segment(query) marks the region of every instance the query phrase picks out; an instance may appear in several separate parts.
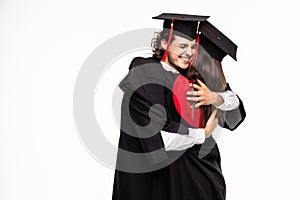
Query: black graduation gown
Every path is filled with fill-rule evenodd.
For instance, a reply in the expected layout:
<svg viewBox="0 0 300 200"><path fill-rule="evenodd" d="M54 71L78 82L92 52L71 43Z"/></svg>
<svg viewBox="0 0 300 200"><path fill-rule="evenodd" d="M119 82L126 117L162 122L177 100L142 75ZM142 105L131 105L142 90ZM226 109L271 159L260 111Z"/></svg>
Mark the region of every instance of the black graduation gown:
<svg viewBox="0 0 300 200"><path fill-rule="evenodd" d="M146 58L136 57L129 67L130 71L120 84L120 88L124 91L121 110L121 127L119 143L119 149L115 173L112 199L115 200L219 200L225 200L226 186L222 173L220 163L220 153L217 145L212 137L205 140L204 144L200 145L196 145L184 151L165 151L163 141L159 130L163 130L171 132L176 132L180 134L188 134L188 129L189 125L180 117L175 108L172 97L172 84L178 75L164 70L160 63L151 58ZM240 106L237 110L240 119L233 121L236 123L230 126L225 123L224 128L235 129L245 117L243 105L241 101ZM153 107L149 118L149 111L151 106L158 105L162 107ZM134 155L128 155L127 152L133 153ZM137 154L142 156L135 157Z"/></svg>

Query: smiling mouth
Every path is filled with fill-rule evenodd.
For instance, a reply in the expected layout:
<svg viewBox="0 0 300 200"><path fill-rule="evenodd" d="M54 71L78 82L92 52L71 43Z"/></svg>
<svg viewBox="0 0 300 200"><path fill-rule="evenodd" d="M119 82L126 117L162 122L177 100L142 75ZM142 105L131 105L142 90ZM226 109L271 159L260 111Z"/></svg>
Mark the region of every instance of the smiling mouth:
<svg viewBox="0 0 300 200"><path fill-rule="evenodd" d="M187 63L189 63L191 58L192 57L187 57L179 56L180 59Z"/></svg>

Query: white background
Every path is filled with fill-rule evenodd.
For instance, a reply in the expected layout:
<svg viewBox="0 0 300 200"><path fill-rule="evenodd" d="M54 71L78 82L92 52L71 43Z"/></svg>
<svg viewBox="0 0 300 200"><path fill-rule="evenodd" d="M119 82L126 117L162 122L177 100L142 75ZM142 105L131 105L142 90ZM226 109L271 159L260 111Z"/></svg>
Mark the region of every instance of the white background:
<svg viewBox="0 0 300 200"><path fill-rule="evenodd" d="M164 12L210 15L209 21L218 27L239 46L237 55L238 63L227 57L222 61L226 77L232 88L243 99L247 113L246 121L234 132L224 131L219 141L224 175L227 183L227 200L280 199L300 199L299 183L300 177L299 146L298 118L299 108L298 82L299 62L298 48L300 35L299 8L296 0L273 1L240 1L236 0L224 1L207 0L203 1L138 1L54 0L50 1L40 0L0 0L0 196L0 200L81 199L95 200L111 198L114 171L96 161L84 148L77 133L73 117L73 94L76 78L84 61L93 50L106 40L125 31L143 28L161 28L162 22L150 18ZM112 131L111 141L117 145L118 132ZM95 112L101 117L101 105L97 104ZM126 61L121 67L127 70L128 65ZM107 84L107 91L114 88Z"/></svg>

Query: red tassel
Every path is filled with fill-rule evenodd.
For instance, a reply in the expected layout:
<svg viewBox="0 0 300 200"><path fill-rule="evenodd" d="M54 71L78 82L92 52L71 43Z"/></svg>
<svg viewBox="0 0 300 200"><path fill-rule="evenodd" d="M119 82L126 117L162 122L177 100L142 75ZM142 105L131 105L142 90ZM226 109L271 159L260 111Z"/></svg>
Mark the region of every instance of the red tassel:
<svg viewBox="0 0 300 200"><path fill-rule="evenodd" d="M193 66L194 65L197 58L198 52L200 41L200 34L197 33L196 40L196 47L194 55L191 62L190 61L189 66Z"/></svg>

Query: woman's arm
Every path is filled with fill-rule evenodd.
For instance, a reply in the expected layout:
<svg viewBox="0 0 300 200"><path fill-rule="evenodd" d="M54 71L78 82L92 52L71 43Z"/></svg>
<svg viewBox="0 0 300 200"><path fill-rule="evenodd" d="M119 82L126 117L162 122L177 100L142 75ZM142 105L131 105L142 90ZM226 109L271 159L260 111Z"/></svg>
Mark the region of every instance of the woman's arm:
<svg viewBox="0 0 300 200"><path fill-rule="evenodd" d="M166 151L178 151L187 149L191 147L196 144L200 144L204 143L205 139L206 138L211 136L217 125L218 121L217 117L216 119L216 114L217 110L215 110L210 117L206 124L205 128L188 128L190 134L186 135L182 135L177 133L160 130L165 148Z"/></svg>

